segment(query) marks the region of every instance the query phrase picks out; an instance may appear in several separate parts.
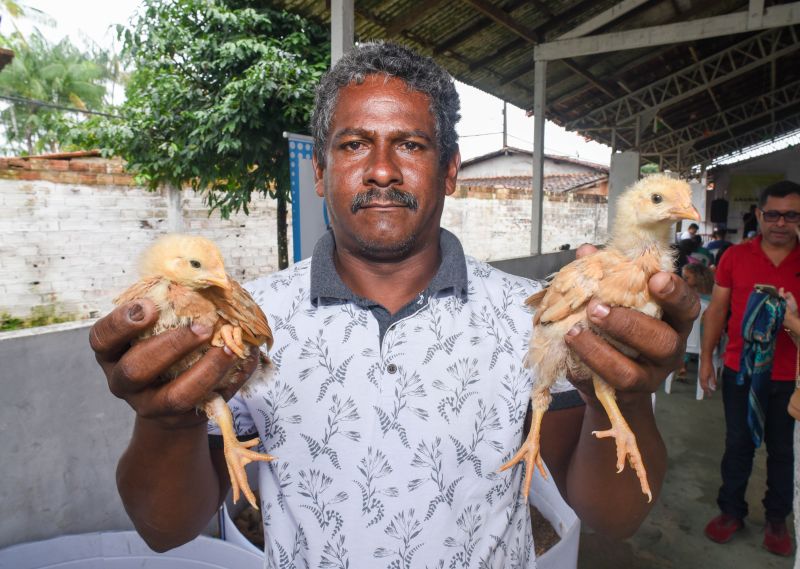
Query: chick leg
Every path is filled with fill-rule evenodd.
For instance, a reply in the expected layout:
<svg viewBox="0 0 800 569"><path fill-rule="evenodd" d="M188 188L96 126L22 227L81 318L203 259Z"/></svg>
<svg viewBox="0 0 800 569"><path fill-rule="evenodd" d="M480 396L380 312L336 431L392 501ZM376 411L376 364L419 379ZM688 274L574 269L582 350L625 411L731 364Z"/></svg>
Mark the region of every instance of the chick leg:
<svg viewBox="0 0 800 569"><path fill-rule="evenodd" d="M224 446L224 454L233 492L233 500L235 504L242 492L251 506L258 510L257 502L249 485L244 467L251 462L256 461L268 462L276 458L268 454L262 454L248 449L260 443L258 438L243 442L238 441L233 426L233 419L231 411L222 397L215 393L204 403L204 410L209 418L213 420L219 427L222 434Z"/></svg>
<svg viewBox="0 0 800 569"><path fill-rule="evenodd" d="M498 472L502 472L512 467L524 459L525 465L525 479L523 489L523 496L526 504L528 500L529 490L535 465L538 469L543 477L547 478L540 452L540 435L542 419L547 408L546 405L543 409L534 407L531 427L526 439L519 450L508 462L501 466Z"/></svg>
<svg viewBox="0 0 800 569"><path fill-rule="evenodd" d="M604 381L597 376L593 376L593 383L596 395L603 406L611 422L611 429L603 431L595 431L591 433L598 438L612 437L616 439L617 463L617 472L623 472L626 457L637 474L643 493L648 496L648 502L652 501L652 493L650 489L645 468L636 441L636 437L625 420L616 402L614 389Z"/></svg>

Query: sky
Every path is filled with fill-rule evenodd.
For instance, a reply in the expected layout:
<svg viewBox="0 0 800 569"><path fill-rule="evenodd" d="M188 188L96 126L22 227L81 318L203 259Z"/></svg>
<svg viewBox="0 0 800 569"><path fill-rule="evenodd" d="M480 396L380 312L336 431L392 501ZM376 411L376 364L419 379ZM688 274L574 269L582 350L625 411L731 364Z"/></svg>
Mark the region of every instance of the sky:
<svg viewBox="0 0 800 569"><path fill-rule="evenodd" d="M104 48L111 48L115 41L114 25L127 23L140 4L140 0L20 0L21 4L36 8L44 12L54 20L55 26L38 25L42 33L52 41L57 41L67 34L76 45L82 45L87 37ZM461 153L464 160L500 149L502 145L503 117L503 101L477 89L458 82L457 87L461 100L461 120L457 128L459 134ZM545 132L545 153L558 154L607 165L610 159L611 149L604 145L585 141L583 137L567 131L548 121ZM523 110L509 104L507 145L532 150L533 117L526 117ZM0 25L0 32L8 33L12 30L10 22L4 17Z"/></svg>

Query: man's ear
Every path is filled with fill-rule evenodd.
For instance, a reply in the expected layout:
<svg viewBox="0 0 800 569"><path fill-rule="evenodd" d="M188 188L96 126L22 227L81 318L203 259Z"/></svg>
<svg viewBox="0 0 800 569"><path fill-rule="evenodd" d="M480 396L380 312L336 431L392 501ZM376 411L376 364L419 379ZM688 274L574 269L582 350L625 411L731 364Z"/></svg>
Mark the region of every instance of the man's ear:
<svg viewBox="0 0 800 569"><path fill-rule="evenodd" d="M314 178L315 190L316 194L320 197L324 197L324 168L319 165L317 160L316 153L312 157L312 165L314 172Z"/></svg>
<svg viewBox="0 0 800 569"><path fill-rule="evenodd" d="M457 184L457 177L461 162L460 151L457 147L453 155L445 167L446 168L445 175L445 191L446 195L451 195L455 192Z"/></svg>

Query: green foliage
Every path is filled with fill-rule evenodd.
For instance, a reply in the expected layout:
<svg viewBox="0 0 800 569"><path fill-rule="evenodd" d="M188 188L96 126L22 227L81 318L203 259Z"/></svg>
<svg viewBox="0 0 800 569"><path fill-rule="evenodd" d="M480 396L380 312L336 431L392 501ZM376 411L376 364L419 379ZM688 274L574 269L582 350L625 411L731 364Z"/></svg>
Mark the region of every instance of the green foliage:
<svg viewBox="0 0 800 569"><path fill-rule="evenodd" d="M75 315L66 314L59 311L56 306L52 305L32 307L29 317L22 318L15 317L5 312L0 313L0 331L8 331L42 326L72 321L76 319Z"/></svg>
<svg viewBox="0 0 800 569"><path fill-rule="evenodd" d="M329 64L329 44L326 30L290 13L250 7L259 3L240 0L146 0L131 28L119 30L133 69L119 121L95 120L94 141L107 154L118 154L153 189L162 184L187 185L204 194L206 204L226 218L235 211L247 211L253 192L278 199L280 262L285 267L285 209L289 194L288 148L283 131L306 132L317 82Z"/></svg>
<svg viewBox="0 0 800 569"><path fill-rule="evenodd" d="M99 110L103 107L106 90L104 82L109 78L109 56L102 52L82 51L65 39L56 44L50 44L36 29L27 39L17 31L7 37L0 37L2 44L16 52L11 64L0 73L0 94L45 102L74 108ZM0 114L0 122L5 134L4 152L12 154L35 154L47 151L52 152L60 149L71 128L86 116L46 107L29 102L11 102Z"/></svg>
<svg viewBox="0 0 800 569"><path fill-rule="evenodd" d="M640 174L644 175L649 174L654 174L660 172L658 164L652 163L646 163L641 166L640 170Z"/></svg>

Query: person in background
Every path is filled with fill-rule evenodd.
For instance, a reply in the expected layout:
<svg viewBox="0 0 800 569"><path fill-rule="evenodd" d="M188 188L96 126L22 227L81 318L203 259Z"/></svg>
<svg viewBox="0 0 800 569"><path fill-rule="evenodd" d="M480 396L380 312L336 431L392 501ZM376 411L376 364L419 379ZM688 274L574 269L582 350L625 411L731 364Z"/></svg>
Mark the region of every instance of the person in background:
<svg viewBox="0 0 800 569"><path fill-rule="evenodd" d="M683 266L681 275L686 282L698 295L701 301L701 316L695 323L692 334L700 333L702 313L709 304L711 292L714 284L714 275L711 269L700 263L688 263ZM687 377L687 366L691 359L692 355L686 352L681 368L676 372L675 379L682 380ZM694 327L698 327L695 333Z"/></svg>
<svg viewBox="0 0 800 569"><path fill-rule="evenodd" d="M681 233L679 237L679 241L687 239L693 239L697 234L699 230L699 225L695 223L691 223L686 230Z"/></svg>
<svg viewBox="0 0 800 569"><path fill-rule="evenodd" d="M713 352L727 323L728 343L725 350L722 389L726 426L725 449L721 465L722 484L716 500L721 512L706 525L705 536L718 543L726 543L743 527L748 508L745 493L752 468L756 446L747 420L751 380L748 375L739 376L744 339L742 335L742 322L750 295L756 284L768 284L796 294L800 293L800 249L796 230L800 221L800 185L786 181L770 185L761 192L756 213L761 233L751 241L730 247L722 258L716 271L711 303L705 312L700 363L700 383L707 397L716 389L716 377L712 359ZM792 512L793 478L793 421L787 411L796 375L797 351L788 333L781 331L777 338L771 369L769 399L765 407L764 438L767 450L767 487L763 502L766 521L763 544L768 551L783 556L791 555L794 546L786 525L786 517Z"/></svg>
<svg viewBox="0 0 800 569"><path fill-rule="evenodd" d="M721 226L715 226L712 231L712 240L704 247L714 255L714 265L718 266L723 253L734 244L726 239L727 229Z"/></svg>

